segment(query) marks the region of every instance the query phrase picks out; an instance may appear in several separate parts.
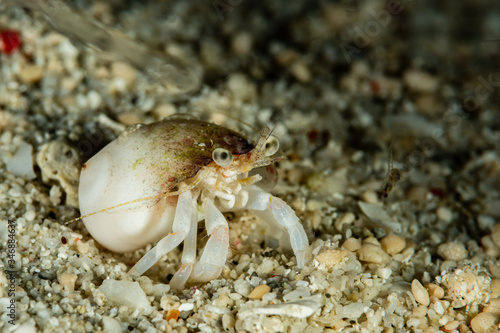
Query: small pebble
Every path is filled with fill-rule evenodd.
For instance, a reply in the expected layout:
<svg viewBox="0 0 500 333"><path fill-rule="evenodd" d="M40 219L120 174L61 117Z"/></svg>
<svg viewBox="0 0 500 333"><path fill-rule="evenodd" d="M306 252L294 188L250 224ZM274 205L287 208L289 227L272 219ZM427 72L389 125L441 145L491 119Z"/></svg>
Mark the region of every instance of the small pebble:
<svg viewBox="0 0 500 333"><path fill-rule="evenodd" d="M372 190L368 190L364 192L363 192L361 196L361 198L364 202L374 204L378 202L378 196L376 192Z"/></svg>
<svg viewBox="0 0 500 333"><path fill-rule="evenodd" d="M102 322L103 326L105 332L116 333L122 332L122 329L118 321L115 319L109 316L105 316L102 318Z"/></svg>
<svg viewBox="0 0 500 333"><path fill-rule="evenodd" d="M416 301L425 306L428 306L430 303L429 293L428 292L425 288L418 280L414 279L411 284L411 289L412 293L415 298Z"/></svg>
<svg viewBox="0 0 500 333"><path fill-rule="evenodd" d="M29 210L24 214L25 219L28 221L33 221L36 216L36 215L35 211Z"/></svg>
<svg viewBox="0 0 500 333"><path fill-rule="evenodd" d="M299 81L303 83L308 83L311 79L312 76L307 64L303 61L301 60L297 60L291 67L291 72L295 78Z"/></svg>
<svg viewBox="0 0 500 333"><path fill-rule="evenodd" d="M487 333L498 332L498 326L500 322L499 318L496 314L488 312L482 312L475 316L471 321L471 327L474 333Z"/></svg>
<svg viewBox="0 0 500 333"><path fill-rule="evenodd" d="M231 314L227 314L227 313L222 316L222 325L225 331L229 331L232 329L234 329L235 324L235 320L233 315Z"/></svg>
<svg viewBox="0 0 500 333"><path fill-rule="evenodd" d="M315 259L320 263L318 264L322 264L329 268L332 268L342 262L347 255L347 251L338 249L331 249L326 251L325 251L317 255Z"/></svg>
<svg viewBox="0 0 500 333"><path fill-rule="evenodd" d="M467 251L465 247L462 243L452 242L447 242L449 243L445 243L438 246L437 252L439 256L446 260L459 261L465 259L467 256Z"/></svg>
<svg viewBox="0 0 500 333"><path fill-rule="evenodd" d="M178 310L182 312L183 311L189 311L193 310L194 306L194 304L192 303L184 303L179 306Z"/></svg>
<svg viewBox="0 0 500 333"><path fill-rule="evenodd" d="M491 294L491 298L495 298L500 297L500 279L498 278L494 278L496 279L492 279L490 284Z"/></svg>
<svg viewBox="0 0 500 333"><path fill-rule="evenodd" d="M492 230L491 234L491 238L494 244L498 247L500 247L500 223L496 225L495 226Z"/></svg>
<svg viewBox="0 0 500 333"><path fill-rule="evenodd" d="M477 221L478 225L481 230L490 230L495 226L495 222L496 222L494 217L488 215L482 214L478 216Z"/></svg>
<svg viewBox="0 0 500 333"><path fill-rule="evenodd" d="M452 211L448 208L443 206L438 208L436 214L439 219L448 223L452 221L453 216Z"/></svg>
<svg viewBox="0 0 500 333"><path fill-rule="evenodd" d="M500 298L491 298L487 306L482 310L485 312L489 312L493 313L497 315L500 315Z"/></svg>
<svg viewBox="0 0 500 333"><path fill-rule="evenodd" d="M341 232L342 230L342 228L345 224L348 225L355 221L355 216L353 213L349 212L348 212L344 214L334 222L335 227L337 231Z"/></svg>
<svg viewBox="0 0 500 333"><path fill-rule="evenodd" d="M73 291L75 287L75 283L77 279L78 278L76 274L63 274L58 277L59 284L60 283L66 291Z"/></svg>
<svg viewBox="0 0 500 333"><path fill-rule="evenodd" d="M380 241L380 243L382 248L387 254L391 255L396 254L400 252L404 249L406 245L406 241L401 237L396 235L389 235L385 237Z"/></svg>
<svg viewBox="0 0 500 333"><path fill-rule="evenodd" d="M425 306L421 305L416 307L415 307L412 312L413 316L418 317L423 317L427 314L428 308Z"/></svg>
<svg viewBox="0 0 500 333"><path fill-rule="evenodd" d="M440 315L444 315L445 309L441 302L440 303L439 301L434 303L434 310Z"/></svg>
<svg viewBox="0 0 500 333"><path fill-rule="evenodd" d="M248 54L252 48L253 43L253 39L252 34L251 34L247 32L240 32L232 39L231 43L231 47L234 52L235 53L240 56L243 56Z"/></svg>
<svg viewBox="0 0 500 333"><path fill-rule="evenodd" d="M427 289L431 297L436 297L437 299L441 299L443 298L445 293L443 288L433 283L427 283L425 286Z"/></svg>
<svg viewBox="0 0 500 333"><path fill-rule="evenodd" d="M443 328L445 332L451 332L456 329L457 329L460 323L459 321L455 320L453 320L444 325Z"/></svg>
<svg viewBox="0 0 500 333"><path fill-rule="evenodd" d="M352 252L356 251L361 248L361 243L360 239L358 239L351 237L352 238L348 238L342 245L345 249Z"/></svg>
<svg viewBox="0 0 500 333"><path fill-rule="evenodd" d="M122 113L124 114L120 114L118 117L119 122L125 125L129 126L141 123L142 122L142 118L138 115L133 113Z"/></svg>
<svg viewBox="0 0 500 333"><path fill-rule="evenodd" d="M18 74L19 78L23 83L31 85L35 84L41 80L43 76L44 72L44 68L34 65L24 65L20 70Z"/></svg>
<svg viewBox="0 0 500 333"><path fill-rule="evenodd" d="M408 200L412 201L418 204L423 204L426 200L427 202L427 197L429 193L429 189L427 187L423 186L413 186L406 192L406 196Z"/></svg>
<svg viewBox="0 0 500 333"><path fill-rule="evenodd" d="M235 291L243 296L248 296L251 291L251 286L249 282L245 280L241 279L235 281L234 286Z"/></svg>
<svg viewBox="0 0 500 333"><path fill-rule="evenodd" d="M489 268L490 271L494 278L500 278L500 263L490 263Z"/></svg>
<svg viewBox="0 0 500 333"><path fill-rule="evenodd" d="M500 255L500 247L496 246L491 237L492 236L486 235L481 238L481 245L483 246L485 254L492 257L499 257Z"/></svg>
<svg viewBox="0 0 500 333"><path fill-rule="evenodd" d="M366 238L364 238L362 243L365 244L372 244L377 246L380 247L380 243L377 238L373 237L374 236L370 236Z"/></svg>
<svg viewBox="0 0 500 333"><path fill-rule="evenodd" d="M116 62L112 63L111 68L112 76L122 79L127 87L130 87L134 82L137 76L137 72L135 68L134 68L128 64L123 62Z"/></svg>
<svg viewBox="0 0 500 333"><path fill-rule="evenodd" d="M99 289L111 305L120 306L126 306L132 310L137 310L141 313L147 315L151 313L154 309L151 305L149 300L148 300L144 291L140 286L138 282L134 282L121 280L117 280L105 279Z"/></svg>
<svg viewBox="0 0 500 333"><path fill-rule="evenodd" d="M437 90L439 83L439 79L436 77L424 72L417 70L407 70L404 74L403 79L405 84L409 89L410 91L424 93L433 93Z"/></svg>
<svg viewBox="0 0 500 333"><path fill-rule="evenodd" d="M248 298L253 299L260 299L266 294L270 292L271 288L267 285L260 285L258 286L252 290L248 296Z"/></svg>
<svg viewBox="0 0 500 333"><path fill-rule="evenodd" d="M165 103L157 106L153 109L152 113L157 117L160 119L162 119L172 115L176 113L176 106L170 103Z"/></svg>
<svg viewBox="0 0 500 333"><path fill-rule="evenodd" d="M368 243L364 243L361 247L357 252L361 261L372 263L380 264L388 262L390 258L382 249L382 248L376 245Z"/></svg>
<svg viewBox="0 0 500 333"><path fill-rule="evenodd" d="M376 272L380 277L384 279L388 279L392 274L392 269L391 269L387 267L379 267Z"/></svg>

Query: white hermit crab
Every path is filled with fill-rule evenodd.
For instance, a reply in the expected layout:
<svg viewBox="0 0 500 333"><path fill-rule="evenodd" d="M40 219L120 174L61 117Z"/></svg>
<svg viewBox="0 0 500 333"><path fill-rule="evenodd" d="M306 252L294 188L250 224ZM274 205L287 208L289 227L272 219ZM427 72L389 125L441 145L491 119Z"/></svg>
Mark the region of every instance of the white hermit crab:
<svg viewBox="0 0 500 333"><path fill-rule="evenodd" d="M221 212L246 209L280 230L282 239L289 240L299 268L303 268L308 251L308 241L305 231L292 209L281 199L271 195L255 184L263 178L258 174L248 175L252 169L270 165L282 157L273 157L280 147L277 139L271 135L270 129L266 127L255 146L239 134L226 128L202 121L189 119L169 119L147 125L138 125L126 131L83 165L81 173L79 191L79 203L83 221L89 232L101 245L115 252L133 251L153 242L160 241L128 272L133 275L141 275L152 266L164 255L183 242L182 266L171 280L171 285L180 290L188 280L203 282L218 278L225 264L229 249L228 223ZM209 238L199 260L196 260L197 223L204 219Z"/></svg>

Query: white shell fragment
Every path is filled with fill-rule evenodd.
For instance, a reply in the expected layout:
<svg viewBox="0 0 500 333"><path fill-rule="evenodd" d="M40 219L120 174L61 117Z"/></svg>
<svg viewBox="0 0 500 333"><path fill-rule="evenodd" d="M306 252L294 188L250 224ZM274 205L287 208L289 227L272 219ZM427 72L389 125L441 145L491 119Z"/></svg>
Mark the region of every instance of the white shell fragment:
<svg viewBox="0 0 500 333"><path fill-rule="evenodd" d="M17 176L25 178L29 180L36 178L33 168L33 162L32 153L33 149L31 145L23 141L20 141L19 146L15 154L10 158L4 158L6 165L7 170Z"/></svg>
<svg viewBox="0 0 500 333"><path fill-rule="evenodd" d="M313 314L317 310L322 306L322 299L320 293L312 296L296 301L279 304L273 304L269 305L245 310L238 313L239 316L243 318L247 317L251 315L261 314L268 315L284 315L293 317L298 318L307 318Z"/></svg>
<svg viewBox="0 0 500 333"><path fill-rule="evenodd" d="M463 244L456 242L447 242L449 243L440 244L437 249L437 252L439 256L446 260L450 260L459 261L465 259L467 256L467 250L464 246Z"/></svg>
<svg viewBox="0 0 500 333"><path fill-rule="evenodd" d="M386 117L385 122L386 126L396 132L401 133L405 132L405 134L409 132L419 136L427 136L431 137L443 131L442 126L429 121L420 115L394 115Z"/></svg>
<svg viewBox="0 0 500 333"><path fill-rule="evenodd" d="M43 182L47 183L51 180L55 180L59 182L66 193L66 200L67 204L77 207L78 205L78 182L80 171L80 159L78 151L64 142L60 141L51 141L41 146L38 154L37 155L37 162L42 172L42 178Z"/></svg>
<svg viewBox="0 0 500 333"><path fill-rule="evenodd" d="M475 316L471 321L471 327L474 333L483 333L498 332L499 330L500 318L497 314L484 312Z"/></svg>
<svg viewBox="0 0 500 333"><path fill-rule="evenodd" d="M103 324L104 331L110 333L118 333L122 332L122 329L118 321L115 319L109 316L103 316L102 322Z"/></svg>
<svg viewBox="0 0 500 333"><path fill-rule="evenodd" d="M396 233L399 233L403 230L400 224L392 221L391 217L379 206L375 204L371 204L360 201L359 200L358 204L362 211L371 221L380 226L388 229Z"/></svg>
<svg viewBox="0 0 500 333"><path fill-rule="evenodd" d="M108 279L103 281L103 282L99 289L102 292L109 302L117 306L126 306L130 309L137 310L141 313L147 315L153 311L153 308L148 300L144 291L140 286L138 282L122 281Z"/></svg>

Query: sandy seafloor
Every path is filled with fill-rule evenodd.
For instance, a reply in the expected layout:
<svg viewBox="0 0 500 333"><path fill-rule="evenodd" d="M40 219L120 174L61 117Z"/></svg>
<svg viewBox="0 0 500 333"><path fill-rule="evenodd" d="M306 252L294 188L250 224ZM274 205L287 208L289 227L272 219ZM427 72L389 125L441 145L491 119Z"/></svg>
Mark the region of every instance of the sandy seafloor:
<svg viewBox="0 0 500 333"><path fill-rule="evenodd" d="M218 0L214 1L68 1L71 10L125 33L132 42L188 60L188 66L204 74L197 89L180 95L152 67L132 68L118 43L110 46L105 55L63 34L69 27L51 25L61 3L40 1L49 6L47 17L33 8L0 7L0 31L17 30L23 41L20 51L0 56L0 232L2 267L0 274L1 332L376 332L497 332L500 318L500 129L499 96L500 4L496 1L343 1L339 2ZM80 166L130 124L155 122L175 113L186 113L243 132L254 139L259 135L226 114L258 127L271 126L287 159L278 163L279 181L272 193L286 201L295 211L308 234L312 256L300 271L292 251L280 248L266 232L265 224L247 212L229 214L232 254L219 278L205 284L191 284L181 292L170 290L168 282L180 265L181 249L174 250L135 282L126 273L151 245L135 253L115 254L95 242L81 221L67 225L63 222L79 216L77 193ZM402 177L383 201L376 194L385 185L389 150ZM9 272L9 219L15 222L14 279ZM15 300L15 327L5 308ZM201 222L198 240L201 250L207 238ZM92 29L84 31L85 38L92 38Z"/></svg>

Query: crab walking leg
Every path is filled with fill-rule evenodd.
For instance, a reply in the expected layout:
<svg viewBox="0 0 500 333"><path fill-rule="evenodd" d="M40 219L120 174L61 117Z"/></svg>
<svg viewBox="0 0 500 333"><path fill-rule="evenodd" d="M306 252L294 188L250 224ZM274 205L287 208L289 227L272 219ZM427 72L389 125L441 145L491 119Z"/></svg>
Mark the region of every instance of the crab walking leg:
<svg viewBox="0 0 500 333"><path fill-rule="evenodd" d="M204 203L205 221L207 232L210 236L205 247L202 255L199 261L194 267L193 276L193 281L203 282L215 279L220 275L227 259L229 248L228 224L225 218L222 214L215 206L212 199L206 199Z"/></svg>
<svg viewBox="0 0 500 333"><path fill-rule="evenodd" d="M247 208L258 217L270 223L277 223L288 232L290 244L297 259L297 264L298 268L303 268L304 266L309 245L307 236L303 227L292 209L281 199L273 196L254 187L253 191L250 191L250 196Z"/></svg>
<svg viewBox="0 0 500 333"><path fill-rule="evenodd" d="M184 241L184 245L182 257L181 261L183 265L179 270L175 273L170 282L170 286L174 289L180 290L184 289L185 284L189 278L193 269L194 264L196 260L196 251L197 225L198 221L197 220L198 215L197 208L197 203L195 198L192 203L193 207L192 212L191 222L189 232Z"/></svg>
<svg viewBox="0 0 500 333"><path fill-rule="evenodd" d="M180 194L178 200L173 221L172 232L162 239L134 265L129 272L130 275L136 276L140 276L155 264L161 257L169 252L180 244L188 234L190 229L193 210L191 191L187 191Z"/></svg>

